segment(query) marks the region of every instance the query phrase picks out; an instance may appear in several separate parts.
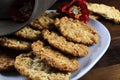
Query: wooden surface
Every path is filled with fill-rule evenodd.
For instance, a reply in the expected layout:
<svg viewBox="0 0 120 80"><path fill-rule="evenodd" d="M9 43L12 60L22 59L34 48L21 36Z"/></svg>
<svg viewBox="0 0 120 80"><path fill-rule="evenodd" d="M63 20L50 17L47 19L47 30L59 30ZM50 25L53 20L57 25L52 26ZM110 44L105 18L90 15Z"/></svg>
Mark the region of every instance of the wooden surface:
<svg viewBox="0 0 120 80"><path fill-rule="evenodd" d="M102 23L103 23L110 32L112 40L111 41L110 47L109 48L105 54L94 67L94 68L91 69L87 74L83 76L80 80L120 80L120 24L115 24L114 22L107 20L103 18L99 18L101 19L97 19ZM86 0L89 2L102 3L107 5L114 6L118 9L120 10L120 0ZM61 3L62 2L69 1L71 0L59 0L49 9L56 9Z"/></svg>

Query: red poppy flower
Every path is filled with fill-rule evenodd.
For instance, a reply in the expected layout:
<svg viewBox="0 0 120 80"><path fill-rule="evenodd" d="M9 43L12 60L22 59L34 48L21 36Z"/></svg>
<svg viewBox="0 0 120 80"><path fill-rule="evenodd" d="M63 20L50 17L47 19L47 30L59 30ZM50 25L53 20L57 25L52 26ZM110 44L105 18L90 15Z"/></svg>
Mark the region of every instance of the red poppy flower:
<svg viewBox="0 0 120 80"><path fill-rule="evenodd" d="M88 23L89 17L89 13L88 9L86 5L86 1L84 0L73 0L68 4L69 3L64 3L64 5L62 5L61 9L58 10L61 10L57 12L59 12L66 15L75 19L77 19L81 21L85 21L83 22Z"/></svg>

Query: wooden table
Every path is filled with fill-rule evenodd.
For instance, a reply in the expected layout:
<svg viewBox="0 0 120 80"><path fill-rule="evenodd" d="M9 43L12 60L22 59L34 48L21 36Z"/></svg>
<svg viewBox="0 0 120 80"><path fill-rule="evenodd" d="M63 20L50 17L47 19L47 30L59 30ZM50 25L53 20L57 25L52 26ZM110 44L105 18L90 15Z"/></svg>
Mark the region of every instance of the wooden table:
<svg viewBox="0 0 120 80"><path fill-rule="evenodd" d="M87 74L83 76L80 80L120 80L120 24L115 24L114 22L107 20L103 18L99 18L101 19L97 19L102 23L103 23L110 32L112 40L111 41L110 47L109 48L105 54L99 61ZM112 6L114 6L118 9L120 10L120 0L87 0L88 2L92 2L101 3ZM71 0L59 0L49 9L56 9L61 3L62 2L69 1Z"/></svg>

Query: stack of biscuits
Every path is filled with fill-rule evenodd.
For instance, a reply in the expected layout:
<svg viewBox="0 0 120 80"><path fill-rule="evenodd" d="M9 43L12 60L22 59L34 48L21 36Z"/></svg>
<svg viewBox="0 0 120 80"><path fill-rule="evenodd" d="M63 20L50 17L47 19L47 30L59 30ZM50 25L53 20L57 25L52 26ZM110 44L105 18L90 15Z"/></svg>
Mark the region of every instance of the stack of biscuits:
<svg viewBox="0 0 120 80"><path fill-rule="evenodd" d="M58 14L54 12L49 12L51 13L45 13L39 17L39 18L27 25L21 30L10 35L6 36L0 37L0 71L4 71L3 72L7 71L16 70L15 69L22 75L27 77L28 79L33 80L69 80L72 72L76 71L76 70L80 69L80 65L77 59L83 57L87 56L89 53L89 45L92 46L92 44L97 44L99 39L97 31L94 29L89 25L82 22L78 20L75 20L66 16L62 16L62 17ZM87 6L90 12L90 14L96 13L100 15L101 15L107 19L112 20L116 23L120 23L120 11L112 7L102 4L91 3L87 3ZM89 17L95 18L97 17L93 15Z"/></svg>
<svg viewBox="0 0 120 80"><path fill-rule="evenodd" d="M77 59L83 57L87 56L89 54L89 50L88 46L97 43L99 39L97 31L87 24L84 23L65 16L64 17L60 17L58 13L53 12L49 12L51 13L45 13L39 17L39 18L32 22L21 30L8 36L0 37L0 48L1 46L0 55L0 71L9 71L15 69L22 75L27 77L28 79L33 80L69 80L72 72L76 71L76 70L80 69L80 65Z"/></svg>

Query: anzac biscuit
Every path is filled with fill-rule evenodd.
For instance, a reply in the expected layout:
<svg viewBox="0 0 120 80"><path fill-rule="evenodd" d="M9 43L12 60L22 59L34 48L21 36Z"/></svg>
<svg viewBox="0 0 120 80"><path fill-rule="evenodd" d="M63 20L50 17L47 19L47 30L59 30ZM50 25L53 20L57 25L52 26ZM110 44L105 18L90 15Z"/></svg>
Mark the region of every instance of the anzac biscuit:
<svg viewBox="0 0 120 80"><path fill-rule="evenodd" d="M68 40L73 41L78 43L89 44L97 43L98 41L98 35L97 31L93 29L93 28L88 25L84 23L79 21L80 20L74 20L71 18L63 17L60 19L57 18L55 22L55 24L56 26L63 36L65 36Z"/></svg>
<svg viewBox="0 0 120 80"><path fill-rule="evenodd" d="M0 46L8 47L9 48L17 50L30 50L31 46L32 45L28 42L15 39L5 37L1 37L0 40Z"/></svg>
<svg viewBox="0 0 120 80"><path fill-rule="evenodd" d="M15 68L19 71L17 72L21 72L19 73L25 76L31 80L69 80L69 79L71 75L71 74L70 72L66 72L66 73L58 71L52 68L47 65L39 58L35 56L31 53L27 53L29 54L22 54L16 57L15 64Z"/></svg>
<svg viewBox="0 0 120 80"><path fill-rule="evenodd" d="M55 12L48 12L50 13L45 13L42 15L47 16L53 19L57 18L57 17L60 15Z"/></svg>
<svg viewBox="0 0 120 80"><path fill-rule="evenodd" d="M70 54L74 56L81 57L82 56L86 56L88 53L88 47L82 44L79 44L68 41L62 36L60 36L56 33L55 32L51 32L48 30L43 30L42 32L44 39L48 41L50 45L51 45L60 50L66 53Z"/></svg>
<svg viewBox="0 0 120 80"><path fill-rule="evenodd" d="M0 51L0 71L8 71L14 69L14 59L16 58L11 57L4 52L2 51Z"/></svg>
<svg viewBox="0 0 120 80"><path fill-rule="evenodd" d="M39 30L35 30L31 28L28 26L26 26L26 27L19 31L15 33L15 35L22 38L31 40L35 40L39 38L41 33Z"/></svg>
<svg viewBox="0 0 120 80"><path fill-rule="evenodd" d="M44 61L45 61L46 64L50 65L50 66L58 69L62 71L74 71L78 69L79 69L79 64L77 60L75 59L70 59L67 57L63 55L59 52L50 48L50 46L45 46L43 42L39 41L35 42L32 44L33 55L34 54L40 58Z"/></svg>
<svg viewBox="0 0 120 80"><path fill-rule="evenodd" d="M50 13L45 13L39 17L39 18L34 21L30 23L31 27L41 30L43 29L53 27L49 25L53 25L55 18L55 17L57 14L53 12Z"/></svg>
<svg viewBox="0 0 120 80"><path fill-rule="evenodd" d="M100 17L98 15L91 14L90 13L89 18L95 19L98 19Z"/></svg>
<svg viewBox="0 0 120 80"><path fill-rule="evenodd" d="M90 11L94 13L98 13L97 14L101 15L107 19L112 20L116 23L120 23L120 11L114 7L112 5L112 7L107 5L94 3L87 3L87 6Z"/></svg>

